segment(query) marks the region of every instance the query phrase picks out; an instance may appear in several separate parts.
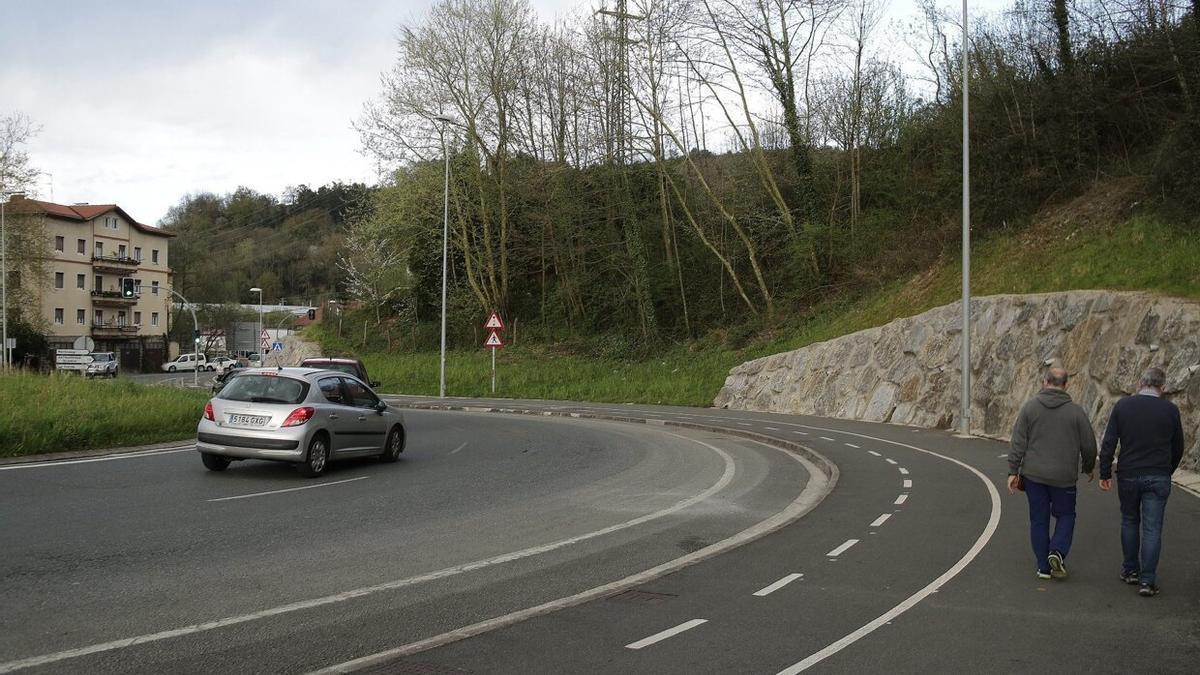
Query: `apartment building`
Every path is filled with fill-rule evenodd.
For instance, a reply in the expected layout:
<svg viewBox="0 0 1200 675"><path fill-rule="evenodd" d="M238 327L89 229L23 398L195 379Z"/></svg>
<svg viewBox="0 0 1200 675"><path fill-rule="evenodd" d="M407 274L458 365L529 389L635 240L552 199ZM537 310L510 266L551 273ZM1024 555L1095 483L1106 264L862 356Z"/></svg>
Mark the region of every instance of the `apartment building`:
<svg viewBox="0 0 1200 675"><path fill-rule="evenodd" d="M127 356L131 367L145 367L162 357L156 354L149 358L144 353L149 346L155 352L164 349L171 303L171 270L169 266L169 242L174 235L138 222L117 205L64 205L29 199L15 198L9 205L11 211L22 215L41 216L49 249L45 273L37 295L37 309L52 346L60 346L83 336L94 338L96 351L112 351ZM123 279L134 279L135 296L129 299L122 294Z"/></svg>

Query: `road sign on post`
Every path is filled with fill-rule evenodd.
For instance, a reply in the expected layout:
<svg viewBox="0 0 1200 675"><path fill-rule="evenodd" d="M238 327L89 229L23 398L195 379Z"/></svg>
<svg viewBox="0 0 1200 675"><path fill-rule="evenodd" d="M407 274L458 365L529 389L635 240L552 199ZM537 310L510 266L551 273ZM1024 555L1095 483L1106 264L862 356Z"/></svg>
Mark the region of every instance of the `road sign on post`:
<svg viewBox="0 0 1200 675"><path fill-rule="evenodd" d="M497 330L502 331L504 330L504 324L498 312L493 310L484 325L484 329L495 331Z"/></svg>
<svg viewBox="0 0 1200 675"><path fill-rule="evenodd" d="M504 330L504 324L498 311L493 310L490 314L484 325L485 330L489 331L488 337L485 340L484 346L491 349L492 365L492 393L494 394L496 390L496 350L504 346L504 342L498 332Z"/></svg>

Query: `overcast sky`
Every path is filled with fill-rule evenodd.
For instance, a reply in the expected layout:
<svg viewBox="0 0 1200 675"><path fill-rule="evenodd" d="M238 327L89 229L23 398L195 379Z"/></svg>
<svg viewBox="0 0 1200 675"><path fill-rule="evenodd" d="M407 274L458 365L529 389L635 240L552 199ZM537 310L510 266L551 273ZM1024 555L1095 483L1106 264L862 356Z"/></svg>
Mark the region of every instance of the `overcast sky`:
<svg viewBox="0 0 1200 675"><path fill-rule="evenodd" d="M274 195L301 183L314 187L337 180L375 182L378 168L364 155L351 125L366 101L380 94L379 75L393 63L397 25L418 21L432 0L22 0L2 3L0 23L0 117L21 111L42 128L29 148L34 164L49 175L38 185L38 196L62 203L118 203L138 221L154 224L188 192L227 193L242 185ZM598 0L530 0L543 20L596 4ZM893 15L912 6L912 0L893 0ZM1004 0L979 0L991 6Z"/></svg>

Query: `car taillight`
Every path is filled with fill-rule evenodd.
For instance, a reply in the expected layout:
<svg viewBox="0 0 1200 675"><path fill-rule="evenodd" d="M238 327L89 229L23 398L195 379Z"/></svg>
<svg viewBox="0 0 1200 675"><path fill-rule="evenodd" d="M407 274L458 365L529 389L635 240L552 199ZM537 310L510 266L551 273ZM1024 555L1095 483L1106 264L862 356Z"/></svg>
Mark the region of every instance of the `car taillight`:
<svg viewBox="0 0 1200 675"><path fill-rule="evenodd" d="M302 425L312 418L315 412L314 407L301 407L292 411L284 421L282 427L289 427Z"/></svg>
<svg viewBox="0 0 1200 675"><path fill-rule="evenodd" d="M206 403L204 410L204 418L210 421L215 421L214 412L212 407L211 402Z"/></svg>

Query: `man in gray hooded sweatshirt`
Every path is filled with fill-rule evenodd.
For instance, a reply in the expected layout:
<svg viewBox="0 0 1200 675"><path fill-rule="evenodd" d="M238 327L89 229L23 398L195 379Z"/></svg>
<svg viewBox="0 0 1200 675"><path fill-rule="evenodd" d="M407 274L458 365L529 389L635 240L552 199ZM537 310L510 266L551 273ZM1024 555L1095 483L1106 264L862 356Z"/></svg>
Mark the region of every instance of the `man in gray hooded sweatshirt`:
<svg viewBox="0 0 1200 675"><path fill-rule="evenodd" d="M1069 375L1063 368L1050 368L1045 374L1042 390L1023 405L1012 431L1008 481L1010 495L1018 488L1018 476L1022 477L1029 505L1031 542L1037 565L1037 578L1062 578L1067 575L1065 561L1071 545L1076 515L1076 482L1081 473L1093 478L1097 452L1096 438L1087 415L1065 390ZM1053 536L1050 532L1051 515L1055 521Z"/></svg>

